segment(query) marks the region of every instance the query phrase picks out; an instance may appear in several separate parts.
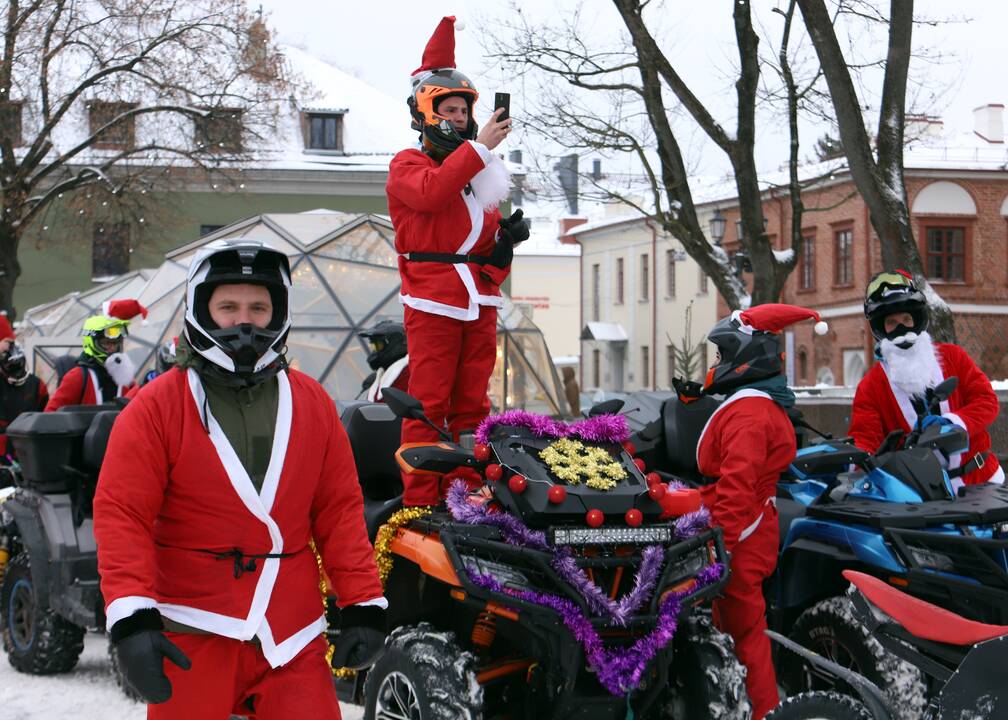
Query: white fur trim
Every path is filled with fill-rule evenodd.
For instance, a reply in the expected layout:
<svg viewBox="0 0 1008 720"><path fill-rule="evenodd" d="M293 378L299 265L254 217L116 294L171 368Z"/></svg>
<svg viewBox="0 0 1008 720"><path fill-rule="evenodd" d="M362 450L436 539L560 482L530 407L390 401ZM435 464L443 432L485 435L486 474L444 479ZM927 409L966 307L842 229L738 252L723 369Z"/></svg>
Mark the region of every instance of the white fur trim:
<svg viewBox="0 0 1008 720"><path fill-rule="evenodd" d="M745 334L752 335L754 329L741 317L742 310L734 310L731 315L731 319L737 322L739 326L738 329Z"/></svg>
<svg viewBox="0 0 1008 720"><path fill-rule="evenodd" d="M87 370L93 389L95 397L95 404L99 405L103 403L103 396L96 371L89 367Z"/></svg>
<svg viewBox="0 0 1008 720"><path fill-rule="evenodd" d="M943 412L942 416L950 420L952 423L961 428L966 432L968 437L969 431L961 417L954 413L950 412ZM959 468L962 462L963 452L955 453L949 456L948 466L950 469Z"/></svg>
<svg viewBox="0 0 1008 720"><path fill-rule="evenodd" d="M276 645L268 622L264 619L257 633L264 656L273 668L281 666L289 662L306 646L325 631L327 627L326 619L323 615L280 643Z"/></svg>
<svg viewBox="0 0 1008 720"><path fill-rule="evenodd" d="M465 321L474 320L479 316L479 306L471 301L467 307L460 307L423 298L418 298L400 294L400 302L404 305L420 311Z"/></svg>
<svg viewBox="0 0 1008 720"><path fill-rule="evenodd" d="M481 155L486 166L476 174L470 182L472 190L481 207L489 211L494 209L504 200L508 197L510 188L510 179L508 167L496 155L490 154L488 159ZM478 150L483 146L479 143L471 143Z"/></svg>
<svg viewBox="0 0 1008 720"><path fill-rule="evenodd" d="M998 484L1004 484L1005 478L1005 474L1003 468L999 466L996 472L989 478L987 482Z"/></svg>
<svg viewBox="0 0 1008 720"><path fill-rule="evenodd" d="M106 607L106 627L109 631L116 622L132 615L138 611L144 609L157 608L157 603L155 599L143 596L125 596L116 599Z"/></svg>
<svg viewBox="0 0 1008 720"><path fill-rule="evenodd" d="M375 379L368 391L367 398L369 402L377 402L380 398L381 394L381 390L392 385L398 378L404 369L408 366L409 358L408 354L392 363L387 369L381 368L377 371Z"/></svg>
<svg viewBox="0 0 1008 720"><path fill-rule="evenodd" d="M388 600L384 596L357 603L354 604L357 606L377 606L383 609L388 609Z"/></svg>

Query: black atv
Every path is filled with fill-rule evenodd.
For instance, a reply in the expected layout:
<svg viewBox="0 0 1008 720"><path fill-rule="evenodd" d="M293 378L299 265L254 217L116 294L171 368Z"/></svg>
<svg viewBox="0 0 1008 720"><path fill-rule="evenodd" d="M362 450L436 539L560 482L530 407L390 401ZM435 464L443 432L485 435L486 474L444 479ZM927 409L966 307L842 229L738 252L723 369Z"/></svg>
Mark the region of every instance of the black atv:
<svg viewBox="0 0 1008 720"><path fill-rule="evenodd" d="M111 403L103 405L67 406L54 413L31 412L20 415L6 429L20 462L20 472L13 475L16 488L0 504L0 548L6 548L10 558L0 580L0 621L4 649L12 666L20 672L39 675L62 673L74 668L82 651L85 631L105 631L104 603L100 594L95 537L93 533L92 504L98 475L111 429L122 405Z"/></svg>
<svg viewBox="0 0 1008 720"><path fill-rule="evenodd" d="M649 497L645 479L619 444L610 443L605 452L626 471L626 479L607 492L569 483L561 497L550 498L547 490L560 486L540 456L550 441L521 426L496 425L483 447L446 442L399 449L399 418L385 405L355 404L343 412L365 497L365 515L371 538L400 505L399 466L422 472L448 472L461 466L486 474L488 482L464 501L514 519L543 538L537 546L516 544L501 527L464 521L458 517L460 490L450 495L448 505L398 528L388 548L393 562L386 586L391 633L384 653L366 673L359 673L350 699L365 704L365 718L621 718L709 718L715 706L725 719L748 717L743 670L734 656L730 639L713 627L706 605L728 577L706 584L697 581L705 569L727 561L718 531L706 529L687 539L678 539L660 518L661 508ZM578 612L615 655L634 653L635 644L655 630L667 594L683 592L678 632L652 658L626 698L608 690L566 622ZM619 603L633 592L647 546L656 547L661 567L652 596L621 623L595 612L582 594L554 564L556 548L566 548L576 566L606 598ZM403 416L423 419L419 405L405 394L385 390L385 399ZM606 520L596 528L587 521L587 508L602 508ZM541 600L547 595L567 603L568 615ZM624 514L631 510L640 514L639 524L623 523ZM497 475L500 467L509 468L507 477Z"/></svg>

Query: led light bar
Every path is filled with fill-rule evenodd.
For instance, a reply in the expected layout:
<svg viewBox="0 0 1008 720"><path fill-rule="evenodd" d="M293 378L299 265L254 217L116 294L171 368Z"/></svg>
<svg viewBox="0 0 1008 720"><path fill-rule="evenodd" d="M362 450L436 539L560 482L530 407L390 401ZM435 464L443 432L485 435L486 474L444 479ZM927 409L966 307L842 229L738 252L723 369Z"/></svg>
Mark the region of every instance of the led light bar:
<svg viewBox="0 0 1008 720"><path fill-rule="evenodd" d="M667 525L657 525L644 527L601 527L597 528L583 527L555 527L550 529L550 534L554 545L587 545L610 544L657 544L670 542L672 538L672 528Z"/></svg>

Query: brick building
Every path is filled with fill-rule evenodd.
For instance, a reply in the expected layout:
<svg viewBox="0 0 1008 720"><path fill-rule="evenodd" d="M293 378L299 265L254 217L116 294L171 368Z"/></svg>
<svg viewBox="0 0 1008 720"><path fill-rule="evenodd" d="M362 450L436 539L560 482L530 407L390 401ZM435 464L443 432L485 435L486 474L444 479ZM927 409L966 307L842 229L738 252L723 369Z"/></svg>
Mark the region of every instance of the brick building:
<svg viewBox="0 0 1008 720"><path fill-rule="evenodd" d="M930 283L953 310L958 340L992 379L1008 378L1008 161L1003 128L1003 105L986 105L974 111L974 133L954 138L941 137L941 122L926 117L915 124L921 138L908 145L905 155L905 179L913 229ZM786 338L789 376L794 385L812 385L818 383L855 385L872 362L873 340L862 310L863 290L870 276L882 269L878 239L871 226L867 207L857 192L842 162L831 172L828 164L802 170L810 178L824 172L823 179L804 191L803 244L797 267L785 286L781 301L818 309L831 327L823 337L813 335L811 324L798 325ZM764 191L764 213L771 242L778 248L790 247L791 212L786 187L781 186ZM731 199L710 203L727 219L724 245L730 252L738 249L738 208ZM719 317L728 312L719 297Z"/></svg>

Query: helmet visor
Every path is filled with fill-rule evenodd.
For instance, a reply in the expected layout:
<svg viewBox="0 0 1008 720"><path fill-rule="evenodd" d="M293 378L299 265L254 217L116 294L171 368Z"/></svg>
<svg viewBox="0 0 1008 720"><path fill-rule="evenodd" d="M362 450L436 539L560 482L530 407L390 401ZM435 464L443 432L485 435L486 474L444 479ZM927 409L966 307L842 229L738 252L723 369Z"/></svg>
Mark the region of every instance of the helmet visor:
<svg viewBox="0 0 1008 720"><path fill-rule="evenodd" d="M869 283L866 290L866 297L869 298L879 295L884 296L888 290L895 290L901 292L905 292L914 288L913 284L911 279L900 273L894 272L883 272L874 277Z"/></svg>
<svg viewBox="0 0 1008 720"><path fill-rule="evenodd" d="M113 340L117 340L121 338L126 334L126 330L124 326L117 325L113 325L102 330L101 333L106 339Z"/></svg>

